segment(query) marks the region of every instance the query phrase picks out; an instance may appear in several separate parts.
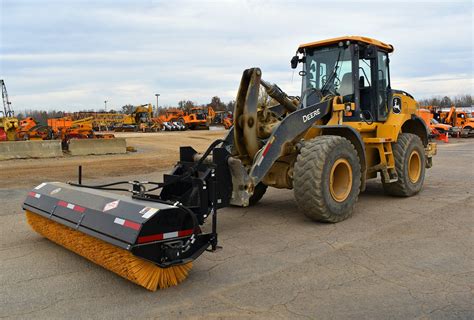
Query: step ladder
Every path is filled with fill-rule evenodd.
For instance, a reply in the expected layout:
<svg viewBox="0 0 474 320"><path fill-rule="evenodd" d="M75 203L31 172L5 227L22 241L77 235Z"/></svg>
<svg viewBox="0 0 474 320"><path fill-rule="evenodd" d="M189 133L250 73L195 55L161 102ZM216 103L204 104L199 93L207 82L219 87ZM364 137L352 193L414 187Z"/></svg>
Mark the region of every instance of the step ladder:
<svg viewBox="0 0 474 320"><path fill-rule="evenodd" d="M398 176L395 167L395 162L393 152L391 139L381 138L363 138L366 148L373 148L377 149L380 157L380 163L370 167L367 169L368 173L381 171L382 178L385 183L392 183L398 181Z"/></svg>

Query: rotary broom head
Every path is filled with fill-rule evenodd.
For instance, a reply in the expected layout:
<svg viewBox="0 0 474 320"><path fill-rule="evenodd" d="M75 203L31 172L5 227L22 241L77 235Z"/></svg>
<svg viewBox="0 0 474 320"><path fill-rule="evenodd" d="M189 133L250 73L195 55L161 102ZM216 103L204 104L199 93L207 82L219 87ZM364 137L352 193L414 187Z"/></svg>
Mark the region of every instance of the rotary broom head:
<svg viewBox="0 0 474 320"><path fill-rule="evenodd" d="M187 277L189 272L192 267L192 262L180 265L175 265L164 268L159 267L150 262L135 256L130 252L78 231L36 214L28 210L25 210L28 222L33 230L52 241L121 276L126 279L147 289L152 291L177 285Z"/></svg>

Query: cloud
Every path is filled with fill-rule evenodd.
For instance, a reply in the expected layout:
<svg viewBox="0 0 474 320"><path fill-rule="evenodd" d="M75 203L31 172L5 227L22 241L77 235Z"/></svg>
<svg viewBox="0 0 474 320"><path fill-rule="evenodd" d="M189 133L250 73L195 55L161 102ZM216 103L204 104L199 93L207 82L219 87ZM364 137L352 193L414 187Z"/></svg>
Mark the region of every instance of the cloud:
<svg viewBox="0 0 474 320"><path fill-rule="evenodd" d="M100 108L106 98L114 108L128 103L137 104L155 101L154 92L160 92L160 105L176 105L182 98L205 104L216 94L224 100L233 99L237 90L242 70L254 66L262 67L264 79L277 83L290 94L298 94L300 77L289 68L289 60L300 43L349 34L361 34L391 43L396 47L391 57L392 83L420 98L434 94L453 95L472 92L472 59L473 55L472 6L471 1L445 1L393 2L386 4L379 1L360 2L356 1L321 2L317 1L80 1L23 1L3 0L1 4L0 77L5 78L14 108ZM435 79L450 79L443 82Z"/></svg>
<svg viewBox="0 0 474 320"><path fill-rule="evenodd" d="M453 97L462 94L469 94L473 95L474 81L471 75L465 73L463 74L445 74L436 76L424 77L396 78L392 79L392 87L413 92L417 92L417 97L446 96ZM441 86L444 91L438 91Z"/></svg>

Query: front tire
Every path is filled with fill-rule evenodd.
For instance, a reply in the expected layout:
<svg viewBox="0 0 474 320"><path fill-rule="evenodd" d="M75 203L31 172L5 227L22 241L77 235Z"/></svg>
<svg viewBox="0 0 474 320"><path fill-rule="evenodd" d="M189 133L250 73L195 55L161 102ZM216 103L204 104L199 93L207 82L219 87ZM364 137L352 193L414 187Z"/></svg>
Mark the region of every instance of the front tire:
<svg viewBox="0 0 474 320"><path fill-rule="evenodd" d="M317 137L304 143L294 167L294 194L297 204L307 217L313 220L332 223L340 222L348 218L352 213L360 191L361 179L361 170L360 161L356 150L350 141L342 137L329 135Z"/></svg>
<svg viewBox="0 0 474 320"><path fill-rule="evenodd" d="M406 197L412 196L420 192L423 185L425 173L425 161L424 147L422 141L417 135L408 133L400 133L397 142L392 144L392 148L395 162L395 167L398 177L398 181L391 183L383 183L384 190L387 194L395 196Z"/></svg>

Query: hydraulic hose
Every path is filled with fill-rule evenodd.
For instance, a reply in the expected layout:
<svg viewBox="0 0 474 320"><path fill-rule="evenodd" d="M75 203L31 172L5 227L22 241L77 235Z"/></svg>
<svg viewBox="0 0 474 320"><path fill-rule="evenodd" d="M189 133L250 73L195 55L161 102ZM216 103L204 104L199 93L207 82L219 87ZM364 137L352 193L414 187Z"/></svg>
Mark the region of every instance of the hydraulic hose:
<svg viewBox="0 0 474 320"><path fill-rule="evenodd" d="M287 109L288 111L293 112L297 110L297 108L284 92L275 84L272 84L261 79L261 84L263 85L267 92L269 96L270 96L277 101Z"/></svg>
<svg viewBox="0 0 474 320"><path fill-rule="evenodd" d="M218 139L213 141L201 157L186 174L184 174L177 179L173 181L166 183L154 182L122 181L105 184L97 185L91 185L79 184L71 182L67 183L73 186L94 189L114 191L129 191L131 190L120 188L108 188L110 187L123 184L137 184L144 185L148 184L157 186L148 190L144 189L143 192L151 192L176 183L185 179L189 177L196 172L199 167L215 148L221 143L226 141L222 139Z"/></svg>

